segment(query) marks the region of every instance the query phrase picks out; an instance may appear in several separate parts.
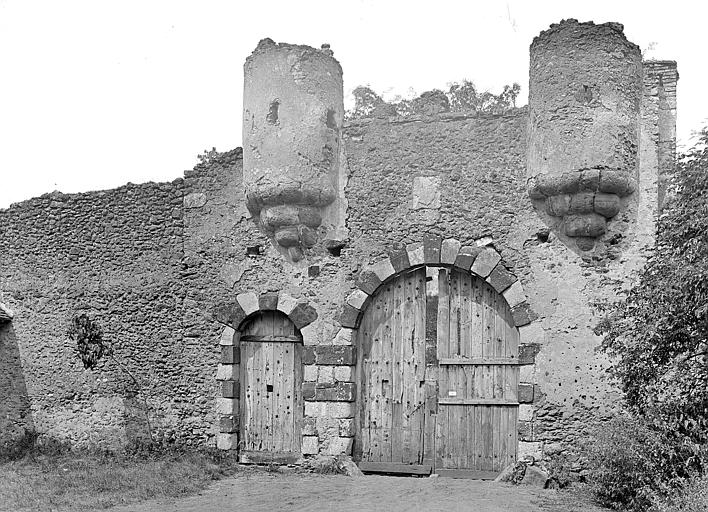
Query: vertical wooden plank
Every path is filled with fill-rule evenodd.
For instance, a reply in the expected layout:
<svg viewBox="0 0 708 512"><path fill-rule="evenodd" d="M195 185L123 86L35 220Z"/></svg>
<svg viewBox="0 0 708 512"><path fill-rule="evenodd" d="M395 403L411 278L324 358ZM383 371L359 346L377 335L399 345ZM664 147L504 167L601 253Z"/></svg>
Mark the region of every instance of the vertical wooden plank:
<svg viewBox="0 0 708 512"><path fill-rule="evenodd" d="M412 394L411 398L412 438L412 462L422 462L424 447L423 443L424 433L424 412L426 400L426 388L425 384L426 374L426 342L427 322L427 297L426 292L427 274L425 268L419 270L416 292L415 330L416 334L413 346L411 384Z"/></svg>
<svg viewBox="0 0 708 512"><path fill-rule="evenodd" d="M472 336L470 357L479 358L483 356L483 294L482 281L476 277L471 277L472 287L470 319L471 323L470 331Z"/></svg>
<svg viewBox="0 0 708 512"><path fill-rule="evenodd" d="M503 432L501 416L502 410L506 407L497 405L492 407L493 413L492 427L493 429L493 470L500 471L505 468L500 467L501 445L501 436Z"/></svg>
<svg viewBox="0 0 708 512"><path fill-rule="evenodd" d="M449 315L450 319L449 334L449 343L448 354L452 357L456 357L461 355L461 345L462 347L461 332L460 301L460 272L452 272L450 275L450 285L449 294L450 298Z"/></svg>
<svg viewBox="0 0 708 512"><path fill-rule="evenodd" d="M447 269L441 268L438 275L438 304L437 327L437 347L438 345L437 355L438 359L450 357L449 347L450 343L450 296L450 276Z"/></svg>

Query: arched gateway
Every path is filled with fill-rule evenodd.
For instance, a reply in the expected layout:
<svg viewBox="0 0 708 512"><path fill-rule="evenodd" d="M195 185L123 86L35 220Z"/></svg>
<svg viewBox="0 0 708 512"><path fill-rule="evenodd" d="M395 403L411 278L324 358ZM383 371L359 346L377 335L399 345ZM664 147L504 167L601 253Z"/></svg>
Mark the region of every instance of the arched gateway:
<svg viewBox="0 0 708 512"><path fill-rule="evenodd" d="M452 267L419 266L399 273L377 288L363 312L358 332L359 353L357 370L358 396L357 441L355 445L355 456L364 470L452 473L473 477L494 477L517 457L518 382L519 377L518 356L519 336L508 302L487 282L475 274Z"/></svg>

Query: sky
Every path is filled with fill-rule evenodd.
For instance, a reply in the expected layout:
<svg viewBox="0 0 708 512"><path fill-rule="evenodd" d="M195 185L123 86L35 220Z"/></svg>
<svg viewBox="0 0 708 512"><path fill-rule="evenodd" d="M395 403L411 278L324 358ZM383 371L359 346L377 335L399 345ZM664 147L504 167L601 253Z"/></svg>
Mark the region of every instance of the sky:
<svg viewBox="0 0 708 512"><path fill-rule="evenodd" d="M678 134L681 145L691 144L691 133L708 120L704 30L708 4L703 0L648 1L564 0L455 1L441 0L300 0L200 1L159 0L0 0L0 207L56 190L68 193L113 188L129 182L172 181L197 164L197 155L213 147L222 152L241 145L243 62L262 38L314 46L329 43L344 71L345 107L353 106L352 89L365 84L389 98L443 87L456 80L471 79L479 89L499 93L503 85L518 82L522 87L519 104L525 104L528 92L528 46L539 32L567 17L585 21L624 23L626 36L645 50L648 58L677 60L680 77L678 88Z"/></svg>

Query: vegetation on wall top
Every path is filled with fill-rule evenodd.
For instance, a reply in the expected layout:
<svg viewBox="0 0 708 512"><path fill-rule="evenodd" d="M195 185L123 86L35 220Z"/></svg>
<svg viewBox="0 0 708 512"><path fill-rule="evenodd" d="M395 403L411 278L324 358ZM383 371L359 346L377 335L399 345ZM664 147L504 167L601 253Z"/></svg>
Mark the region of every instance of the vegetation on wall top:
<svg viewBox="0 0 708 512"><path fill-rule="evenodd" d="M369 117L406 116L424 114L433 114L443 112L477 112L499 114L510 110L516 107L516 100L520 91L520 84L505 85L501 93L497 95L487 91L479 92L473 83L467 80L450 84L447 91L436 89L425 92L412 99L405 99L398 97L388 103L368 86L360 86L354 89L353 93L355 100L354 109L346 113L346 119L355 119Z"/></svg>

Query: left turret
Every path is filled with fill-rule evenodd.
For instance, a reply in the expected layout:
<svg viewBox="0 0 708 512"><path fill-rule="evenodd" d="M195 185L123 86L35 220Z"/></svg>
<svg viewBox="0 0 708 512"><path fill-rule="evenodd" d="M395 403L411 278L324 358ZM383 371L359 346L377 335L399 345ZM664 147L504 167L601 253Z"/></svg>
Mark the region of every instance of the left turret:
<svg viewBox="0 0 708 512"><path fill-rule="evenodd" d="M307 46L276 43L269 39L263 39L244 64L244 99L243 126L244 180L248 207L261 226L293 261L301 260L304 248L312 247L328 228L322 224L326 208L334 202L337 196L342 123L344 115L342 69L326 44L320 50Z"/></svg>

